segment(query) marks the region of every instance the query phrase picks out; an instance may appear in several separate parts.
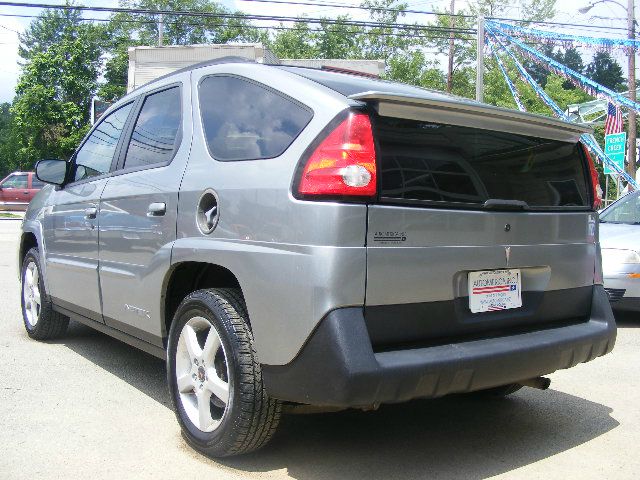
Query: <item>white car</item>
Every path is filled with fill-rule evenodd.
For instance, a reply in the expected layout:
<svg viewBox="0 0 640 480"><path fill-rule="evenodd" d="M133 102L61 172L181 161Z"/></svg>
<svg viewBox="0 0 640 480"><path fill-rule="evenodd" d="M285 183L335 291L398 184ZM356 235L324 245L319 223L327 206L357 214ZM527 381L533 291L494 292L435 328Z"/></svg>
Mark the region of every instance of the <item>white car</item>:
<svg viewBox="0 0 640 480"><path fill-rule="evenodd" d="M613 308L619 310L629 310L640 311L640 191L636 191L625 196L612 204L603 211L600 216L600 239L605 290L606 288Z"/></svg>

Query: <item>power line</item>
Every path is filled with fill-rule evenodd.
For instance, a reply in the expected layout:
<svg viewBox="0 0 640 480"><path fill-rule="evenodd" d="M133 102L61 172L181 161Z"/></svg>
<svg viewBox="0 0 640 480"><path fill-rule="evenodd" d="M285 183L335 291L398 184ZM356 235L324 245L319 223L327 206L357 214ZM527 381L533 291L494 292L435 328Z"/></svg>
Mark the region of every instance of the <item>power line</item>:
<svg viewBox="0 0 640 480"><path fill-rule="evenodd" d="M511 18L497 17L486 17L487 20L497 20L531 24L548 25L572 27L595 29L614 30L618 30L627 31L627 27L618 27L602 26L583 24L576 24L559 22L545 21L521 20Z"/></svg>
<svg viewBox="0 0 640 480"><path fill-rule="evenodd" d="M294 22L305 21L309 23L323 23L332 22L362 26L384 26L389 28L422 29L442 30L447 33L454 29L446 27L414 25L408 24L386 24L379 22L372 22L352 20L340 20L321 18L289 17L256 15L237 13L196 12L164 10L155 10L135 8L78 6L70 5L55 5L43 3L36 3L6 2L0 1L0 6L7 6L49 9L78 10L112 13L124 13L157 15L161 14L166 15L202 17L244 19L262 21L279 21ZM452 16L448 13L416 10L402 10L384 7L377 7L369 8L360 6L338 5L326 1L302 2L294 0L239 0L243 1L267 3L318 6L328 6L334 8L347 8L411 13L440 16ZM548 21L523 20L505 17L486 17L489 19L531 24L547 25L594 29L626 31L625 27L615 27L600 25L578 24ZM455 14L453 16L467 18L475 18L475 15ZM477 30L467 29L458 29L465 33L474 34Z"/></svg>
<svg viewBox="0 0 640 480"><path fill-rule="evenodd" d="M383 32L375 32L375 36L389 36L403 38L445 39L449 39L449 36L428 35L424 35L405 33ZM272 26L250 25L249 28L268 30L291 31L298 30L294 27L290 27L279 25ZM178 25L198 27L206 27L206 25L201 23L195 23L173 22L164 20L165 25ZM118 21L135 24L152 24L156 26L157 22L144 20L131 20L121 19ZM38 15L14 14L8 14L0 13L0 17L36 18L38 18ZM476 38L466 34L457 33L455 38L459 40L473 40ZM110 22L110 19L102 18L82 18L81 21ZM311 33L317 33L327 31L322 29L308 29L307 31Z"/></svg>
<svg viewBox="0 0 640 480"><path fill-rule="evenodd" d="M0 28L2 28L9 31L16 33L21 33L16 30L10 28L4 25L1 25L0 23Z"/></svg>
<svg viewBox="0 0 640 480"><path fill-rule="evenodd" d="M475 30L424 25L396 23L386 23L371 21L362 21L346 19L337 19L302 17L292 17L235 13L194 12L182 11L141 9L137 8L109 7L99 7L45 4L39 3L0 2L0 6L8 6L34 8L89 11L96 12L175 16L182 16L206 18L239 19L261 21L302 22L320 24L332 24L349 25L374 28L379 27L410 30L439 31L448 33L453 32L474 34Z"/></svg>
<svg viewBox="0 0 640 480"><path fill-rule="evenodd" d="M291 0L238 0L245 2L251 2L277 4L285 4L303 6L312 6L348 9L372 11L380 11L398 13L409 13L436 16L451 16L449 13L408 9L403 9L384 7L365 7L358 5L348 5L335 3L315 2L303 2ZM454 14L453 16L467 18L475 18L475 15L463 14Z"/></svg>

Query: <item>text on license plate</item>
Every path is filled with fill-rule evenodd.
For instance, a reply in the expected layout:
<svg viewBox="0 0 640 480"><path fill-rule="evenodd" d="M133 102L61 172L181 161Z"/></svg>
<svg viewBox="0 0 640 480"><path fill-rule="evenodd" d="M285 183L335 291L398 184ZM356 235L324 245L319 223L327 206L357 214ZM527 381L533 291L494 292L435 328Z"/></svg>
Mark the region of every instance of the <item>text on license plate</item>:
<svg viewBox="0 0 640 480"><path fill-rule="evenodd" d="M468 279L469 307L472 313L495 311L517 308L522 307L521 286L521 274L519 269L504 269L497 270L469 272Z"/></svg>

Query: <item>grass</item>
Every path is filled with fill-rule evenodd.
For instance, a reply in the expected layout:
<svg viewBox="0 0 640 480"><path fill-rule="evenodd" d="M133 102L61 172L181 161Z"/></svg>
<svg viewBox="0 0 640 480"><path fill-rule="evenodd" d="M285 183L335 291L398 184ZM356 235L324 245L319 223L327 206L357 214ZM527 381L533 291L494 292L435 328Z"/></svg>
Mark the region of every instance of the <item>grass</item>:
<svg viewBox="0 0 640 480"><path fill-rule="evenodd" d="M18 219L21 218L20 216L12 213L0 211L0 218L14 218Z"/></svg>

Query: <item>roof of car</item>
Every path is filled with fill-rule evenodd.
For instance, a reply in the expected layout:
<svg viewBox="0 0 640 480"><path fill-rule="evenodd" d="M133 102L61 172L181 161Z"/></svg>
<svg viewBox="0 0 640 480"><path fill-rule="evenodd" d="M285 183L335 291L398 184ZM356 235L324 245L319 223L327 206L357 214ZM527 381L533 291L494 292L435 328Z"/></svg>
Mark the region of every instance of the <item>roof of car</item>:
<svg viewBox="0 0 640 480"><path fill-rule="evenodd" d="M273 68L297 75L325 87L354 100L365 101L378 101L383 100L395 102L413 102L446 105L454 104L459 108L468 111L481 111L498 116L506 116L514 120L539 123L570 130L580 133L590 133L590 129L582 125L546 116L499 107L443 92L379 78L374 78L370 75L342 69L292 66L273 64L260 64L254 60L236 56L226 56L193 64L158 78L150 83L167 78L177 74L215 65L226 64L254 64L261 67Z"/></svg>

